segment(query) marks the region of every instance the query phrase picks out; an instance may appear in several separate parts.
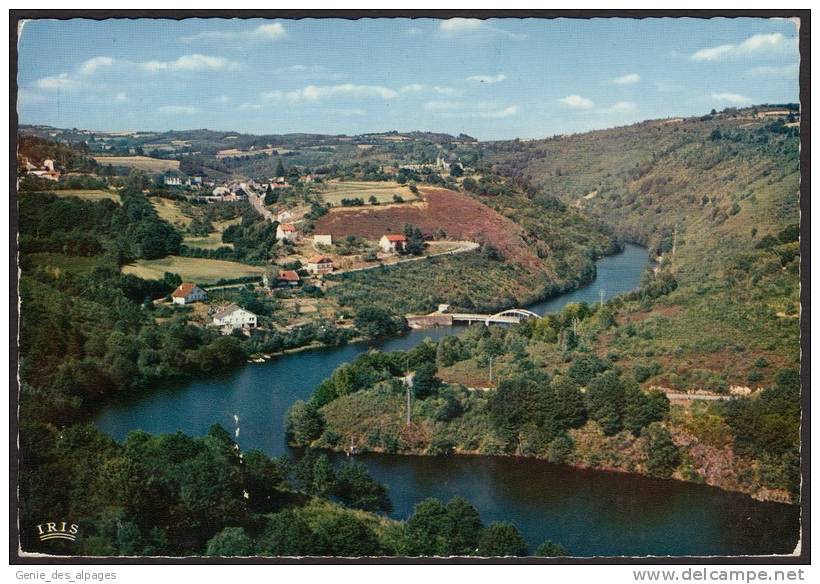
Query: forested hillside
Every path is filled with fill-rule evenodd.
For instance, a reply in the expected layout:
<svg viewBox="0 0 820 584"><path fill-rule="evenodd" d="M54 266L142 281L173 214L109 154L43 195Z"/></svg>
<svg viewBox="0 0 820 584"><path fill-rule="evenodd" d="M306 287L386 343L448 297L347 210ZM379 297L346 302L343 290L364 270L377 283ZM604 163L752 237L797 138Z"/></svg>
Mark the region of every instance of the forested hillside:
<svg viewBox="0 0 820 584"><path fill-rule="evenodd" d="M463 186L537 234L538 208L571 207L600 221L625 240L646 244L659 265L646 273L640 289L599 306L569 305L562 313L505 330L475 330L413 352L414 388L413 425L402 424L402 387L385 365L371 357L349 371L339 371L317 390L307 408L320 423L314 435L292 434L293 442L334 448L354 442L364 449L439 455L454 452L535 456L573 465L620 470L706 483L768 499L797 501L799 494L800 362L799 339L799 133L790 118L771 120L751 110L717 112L701 118L654 121L621 128L531 142L514 141L483 145L483 160L530 201L479 184Z"/></svg>

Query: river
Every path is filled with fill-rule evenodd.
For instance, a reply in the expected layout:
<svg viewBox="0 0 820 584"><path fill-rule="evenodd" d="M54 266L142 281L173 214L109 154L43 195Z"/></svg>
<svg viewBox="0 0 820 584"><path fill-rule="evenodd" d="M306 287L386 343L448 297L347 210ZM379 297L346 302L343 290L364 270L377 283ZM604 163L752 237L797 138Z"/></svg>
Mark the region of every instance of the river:
<svg viewBox="0 0 820 584"><path fill-rule="evenodd" d="M368 465L373 476L388 487L394 509L391 515L399 520L408 517L416 503L431 495L445 501L457 494L475 504L485 522L496 520L513 521L533 548L548 538L567 547L574 555L719 555L791 553L796 545L799 507L755 501L745 496L702 485L653 479L639 476L570 468L532 459L470 456L431 457L388 455L365 455L357 457ZM385 340L297 352L210 379L198 379L106 404L94 418L98 427L119 441L138 428L154 434L179 431L201 436L217 421L232 430L234 414L240 417L239 445L244 449L257 448L274 457L289 452L284 438L283 423L286 411L297 400L306 398L335 368L374 346L386 351L408 349L428 337L436 340L463 327L416 330ZM540 314L556 311L571 302L597 302L603 289L605 299L636 288L647 263L646 249L628 244L622 253L599 260L595 282L528 308Z"/></svg>

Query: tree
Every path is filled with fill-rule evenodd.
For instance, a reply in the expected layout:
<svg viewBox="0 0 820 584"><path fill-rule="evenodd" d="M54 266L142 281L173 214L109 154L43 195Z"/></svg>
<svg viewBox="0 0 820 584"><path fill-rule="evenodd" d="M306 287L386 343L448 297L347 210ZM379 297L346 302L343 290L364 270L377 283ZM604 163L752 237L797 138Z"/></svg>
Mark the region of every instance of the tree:
<svg viewBox="0 0 820 584"><path fill-rule="evenodd" d="M277 163L275 171L275 177L280 178L285 176L285 169L281 158L277 159Z"/></svg>
<svg viewBox="0 0 820 584"><path fill-rule="evenodd" d="M324 419L317 406L311 402L307 403L298 399L293 405L288 412L286 420L286 434L290 442L298 446L308 446L319 437L324 429Z"/></svg>
<svg viewBox="0 0 820 584"><path fill-rule="evenodd" d="M406 555L417 556L445 556L450 555L449 535L451 531L447 509L440 501L434 498L428 498L416 505L412 515L406 522L401 552Z"/></svg>
<svg viewBox="0 0 820 584"><path fill-rule="evenodd" d="M572 454L574 447L574 443L571 437L565 434L562 434L553 439L550 443L547 452L547 460L552 463L559 464L563 464L567 462Z"/></svg>
<svg viewBox="0 0 820 584"><path fill-rule="evenodd" d="M455 177L461 177L463 174L463 169L460 164L456 163L455 163L450 166L450 176Z"/></svg>
<svg viewBox="0 0 820 584"><path fill-rule="evenodd" d="M624 389L616 372L608 371L593 379L588 385L586 394L589 417L598 422L606 435L613 435L623 429Z"/></svg>
<svg viewBox="0 0 820 584"><path fill-rule="evenodd" d="M445 337L438 342L436 352L436 365L439 367L448 367L459 361L465 359L465 351L461 340L455 335Z"/></svg>
<svg viewBox="0 0 820 584"><path fill-rule="evenodd" d="M567 376L560 375L553 377L550 383L550 387L554 395L554 416L558 426L563 429L576 428L580 427L586 422L587 414L584 396L577 383Z"/></svg>
<svg viewBox="0 0 820 584"><path fill-rule="evenodd" d="M286 509L271 516L262 534L257 543L257 552L262 555L269 556L290 556L319 555L319 541L302 516L292 509Z"/></svg>
<svg viewBox="0 0 820 584"><path fill-rule="evenodd" d="M342 466L337 473L333 494L339 498L342 502L349 506L368 511L375 511L389 512L392 508L386 487L371 477L365 465L357 461L352 461Z"/></svg>
<svg viewBox="0 0 820 584"><path fill-rule="evenodd" d="M253 554L254 550L253 542L242 527L226 527L214 536L208 542L206 552L206 556L249 556Z"/></svg>
<svg viewBox="0 0 820 584"><path fill-rule="evenodd" d="M372 306L365 306L358 311L354 319L354 323L358 331L364 335L370 337L377 337L390 335L395 333L402 329L400 322L384 309Z"/></svg>
<svg viewBox="0 0 820 584"><path fill-rule="evenodd" d="M526 556L528 553L528 547L526 542L515 526L507 522L494 522L484 529L479 540L478 555L486 557L520 556Z"/></svg>
<svg viewBox="0 0 820 584"><path fill-rule="evenodd" d="M477 510L468 501L461 497L455 497L446 504L447 517L449 522L448 540L450 553L454 555L473 555L477 550L482 531L484 527Z"/></svg>
<svg viewBox="0 0 820 584"><path fill-rule="evenodd" d="M436 366L432 363L424 363L417 367L414 374L412 384L414 396L421 400L435 394L442 384L440 380L436 377Z"/></svg>
<svg viewBox="0 0 820 584"><path fill-rule="evenodd" d="M645 393L636 386L628 386L625 392L625 402L623 420L624 427L632 432L634 436L639 436L643 428L653 422L662 420L669 413L669 400L661 390L655 390Z"/></svg>
<svg viewBox="0 0 820 584"><path fill-rule="evenodd" d="M679 449L674 443L668 430L662 425L656 423L647 427L642 434L646 437L645 449L647 473L651 476L662 478L669 478L680 463L681 457Z"/></svg>
<svg viewBox="0 0 820 584"><path fill-rule="evenodd" d="M535 552L535 556L548 557L560 557L569 555L568 551L564 547L549 540L547 540L538 546Z"/></svg>
<svg viewBox="0 0 820 584"><path fill-rule="evenodd" d="M259 450L253 449L244 453L242 469L244 477L244 489L248 494L248 503L252 510L267 511L276 503L276 494L284 479L283 473L276 463Z"/></svg>
<svg viewBox="0 0 820 584"><path fill-rule="evenodd" d="M383 549L372 529L363 521L348 512L335 514L327 518L322 518L315 531L321 554L339 557L357 557L382 555Z"/></svg>

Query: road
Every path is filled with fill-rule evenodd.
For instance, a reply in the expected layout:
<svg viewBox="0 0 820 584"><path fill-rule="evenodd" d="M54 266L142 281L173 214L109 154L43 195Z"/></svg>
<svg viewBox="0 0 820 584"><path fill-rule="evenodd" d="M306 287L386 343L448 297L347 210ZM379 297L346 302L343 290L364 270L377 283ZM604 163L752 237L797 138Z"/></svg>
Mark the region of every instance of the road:
<svg viewBox="0 0 820 584"><path fill-rule="evenodd" d="M336 274L357 272L370 270L386 266L392 266L407 262L418 261L434 257L457 254L475 250L481 246L477 243L468 241L440 241L439 244L451 244L459 247L445 251L432 254L412 257L399 260L395 262L385 263L381 263L369 266L344 270L340 270L333 272Z"/></svg>
<svg viewBox="0 0 820 584"><path fill-rule="evenodd" d="M272 212L265 207L264 202L264 195L259 195L249 194L248 200L254 209L265 219L272 222L276 221L276 219Z"/></svg>

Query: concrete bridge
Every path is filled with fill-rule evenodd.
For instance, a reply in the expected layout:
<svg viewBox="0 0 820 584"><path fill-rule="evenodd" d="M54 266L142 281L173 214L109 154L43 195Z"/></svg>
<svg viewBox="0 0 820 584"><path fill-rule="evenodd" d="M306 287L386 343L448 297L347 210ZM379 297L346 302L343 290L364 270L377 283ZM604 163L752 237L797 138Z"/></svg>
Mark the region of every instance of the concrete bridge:
<svg viewBox="0 0 820 584"><path fill-rule="evenodd" d="M451 313L454 322L458 321L471 323L476 322L481 322L486 325L495 324L517 324L524 320L531 318L541 318L540 315L528 310L515 308L507 310L491 315L463 313Z"/></svg>
<svg viewBox="0 0 820 584"><path fill-rule="evenodd" d="M516 308L503 311L496 314L458 313L447 313L439 311L426 315L407 315L408 324L413 328L423 328L443 326L450 326L457 322L476 323L481 323L487 326L491 324L517 324L524 320L531 318L541 318L541 316L529 310Z"/></svg>

